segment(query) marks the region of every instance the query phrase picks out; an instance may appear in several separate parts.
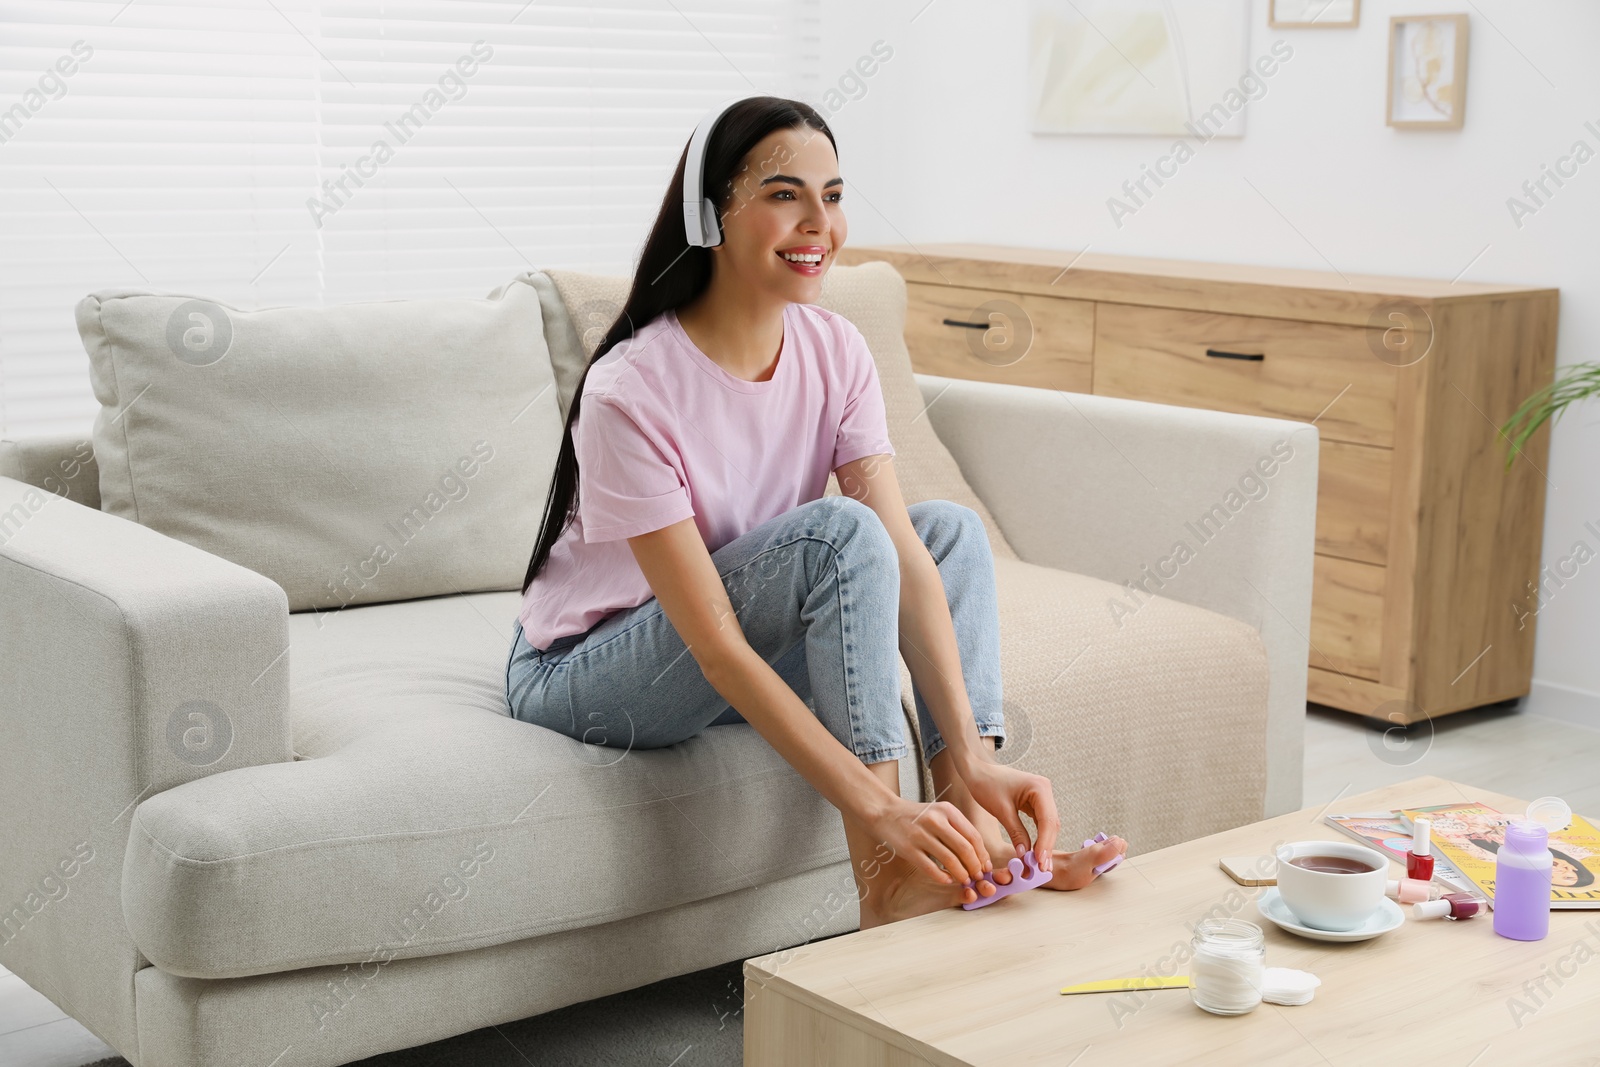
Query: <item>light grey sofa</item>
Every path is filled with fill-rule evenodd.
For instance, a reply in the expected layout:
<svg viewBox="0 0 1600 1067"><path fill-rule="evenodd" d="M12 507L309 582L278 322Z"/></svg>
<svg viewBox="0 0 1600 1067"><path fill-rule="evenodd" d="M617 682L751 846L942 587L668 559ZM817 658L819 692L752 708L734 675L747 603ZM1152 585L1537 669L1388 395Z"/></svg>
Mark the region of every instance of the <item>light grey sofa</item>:
<svg viewBox="0 0 1600 1067"><path fill-rule="evenodd" d="M626 279L552 271L522 275L481 301L425 301L245 312L188 295L96 293L77 308L102 412L90 436L0 441L0 961L140 1067L338 1065L858 927L846 846L837 813L746 724L716 727L674 748L645 751L585 745L508 717L503 674L522 575L575 377L625 294ZM1145 851L1299 807L1317 459L1317 430L1308 424L913 374L903 340L905 285L885 263L830 273L821 302L858 324L877 358L907 502L942 495L978 509L990 529L1001 596L1008 738L999 758L1050 774L1061 807L1063 848L1102 828ZM927 773L904 761L901 792L929 799ZM394 529L399 552L375 563L368 533ZM482 427L494 456L475 465L467 441Z"/></svg>

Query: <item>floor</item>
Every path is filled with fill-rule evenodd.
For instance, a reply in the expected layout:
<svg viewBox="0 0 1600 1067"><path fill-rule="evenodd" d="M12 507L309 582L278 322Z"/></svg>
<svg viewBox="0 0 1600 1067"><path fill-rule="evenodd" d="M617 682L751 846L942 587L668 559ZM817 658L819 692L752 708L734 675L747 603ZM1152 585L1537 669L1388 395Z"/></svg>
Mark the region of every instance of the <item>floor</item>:
<svg viewBox="0 0 1600 1067"><path fill-rule="evenodd" d="M1337 808L1339 798L1422 774L1458 779L1514 796L1559 795L1579 812L1600 822L1600 732L1528 712L1510 704L1449 716L1435 724L1387 734L1348 715L1313 705L1307 716L1304 805ZM442 1067L459 1064L551 1067L555 1065L652 1064L681 1067L742 1062L741 962L735 962L514 1023L467 1033L433 1044L362 1061L370 1067ZM18 1067L126 1067L126 1062L16 977L0 967L0 1064Z"/></svg>

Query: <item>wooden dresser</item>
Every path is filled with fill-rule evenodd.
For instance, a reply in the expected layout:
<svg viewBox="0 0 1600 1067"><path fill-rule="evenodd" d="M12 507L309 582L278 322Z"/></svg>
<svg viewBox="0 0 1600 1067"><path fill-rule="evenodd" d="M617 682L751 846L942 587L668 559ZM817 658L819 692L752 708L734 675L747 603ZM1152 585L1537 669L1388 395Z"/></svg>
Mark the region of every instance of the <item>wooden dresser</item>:
<svg viewBox="0 0 1600 1067"><path fill-rule="evenodd" d="M979 245L845 247L838 262L890 261L908 284L907 342L917 371L1315 422L1321 434L1308 700L1399 725L1527 694L1531 680L1545 495L1550 426L1536 433L1506 469L1507 440L1497 431L1525 397L1553 379L1559 290L1462 282L1367 276Z"/></svg>

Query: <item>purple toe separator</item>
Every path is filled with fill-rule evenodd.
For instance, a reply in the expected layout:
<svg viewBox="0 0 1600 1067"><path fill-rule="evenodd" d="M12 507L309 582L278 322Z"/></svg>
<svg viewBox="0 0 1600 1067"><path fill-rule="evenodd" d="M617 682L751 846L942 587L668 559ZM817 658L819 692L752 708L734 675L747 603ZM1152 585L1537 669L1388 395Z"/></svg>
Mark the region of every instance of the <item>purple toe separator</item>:
<svg viewBox="0 0 1600 1067"><path fill-rule="evenodd" d="M1094 871L1098 874L1102 874L1113 868L1125 858L1125 854L1119 854L1111 860L1094 867ZM1093 838L1085 840L1083 847L1087 848L1107 840L1109 836L1102 832L1097 832Z"/></svg>
<svg viewBox="0 0 1600 1067"><path fill-rule="evenodd" d="M980 896L976 902L962 904L963 910L976 910L1011 895L1022 892L1048 882L1053 876L1052 872L1040 871L1035 862L1034 852L1028 849L1022 858L1013 857L1006 865L1012 876L1012 882L1006 885L995 884L996 893L987 897ZM968 880L962 884L975 889L975 880ZM1025 866L1025 861L1028 874L1024 874Z"/></svg>

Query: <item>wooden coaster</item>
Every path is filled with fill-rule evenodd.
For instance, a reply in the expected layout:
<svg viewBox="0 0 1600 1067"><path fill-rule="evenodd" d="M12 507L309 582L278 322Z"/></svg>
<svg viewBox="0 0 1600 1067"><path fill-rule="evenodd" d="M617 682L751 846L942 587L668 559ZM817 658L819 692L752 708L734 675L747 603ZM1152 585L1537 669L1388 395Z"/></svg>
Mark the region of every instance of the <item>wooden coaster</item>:
<svg viewBox="0 0 1600 1067"><path fill-rule="evenodd" d="M1276 858L1269 855L1245 856L1224 857L1218 862L1221 869L1240 885L1249 886L1269 886L1276 885Z"/></svg>

